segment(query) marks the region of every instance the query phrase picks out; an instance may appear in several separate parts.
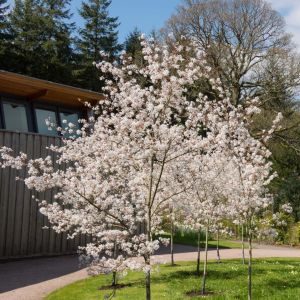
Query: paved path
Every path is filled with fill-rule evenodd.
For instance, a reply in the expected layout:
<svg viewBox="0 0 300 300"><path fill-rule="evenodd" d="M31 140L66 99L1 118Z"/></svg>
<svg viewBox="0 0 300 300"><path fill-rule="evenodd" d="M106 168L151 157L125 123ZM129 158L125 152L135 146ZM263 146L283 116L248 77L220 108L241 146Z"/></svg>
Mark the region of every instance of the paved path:
<svg viewBox="0 0 300 300"><path fill-rule="evenodd" d="M28 259L19 261L4 263L0 264L0 300L40 300L54 290L73 282L87 277L86 270L78 268L78 260L76 256L60 256L62 257ZM270 257L300 257L300 249L284 247L266 246L256 245L253 255L255 258ZM195 248L190 246L175 245L175 259L178 261L188 261L195 260L197 255ZM241 249L222 249L220 251L222 259L241 258ZM164 262L169 262L170 260L168 249L164 248L154 257L155 261ZM209 259L216 259L216 250L210 250L208 254Z"/></svg>

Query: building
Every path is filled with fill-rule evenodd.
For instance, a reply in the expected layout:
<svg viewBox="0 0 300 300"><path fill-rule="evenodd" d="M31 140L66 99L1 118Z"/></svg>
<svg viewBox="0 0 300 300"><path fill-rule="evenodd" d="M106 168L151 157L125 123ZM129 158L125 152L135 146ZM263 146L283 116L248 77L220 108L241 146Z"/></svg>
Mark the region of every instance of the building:
<svg viewBox="0 0 300 300"><path fill-rule="evenodd" d="M96 102L104 98L98 93L51 82L0 70L0 147L5 146L13 149L17 155L21 150L32 158L44 157L53 154L45 148L51 144L60 145L61 139L58 132L54 129L50 130L46 124L45 119L58 126L62 126L62 121L66 120L75 124L79 118L86 117L87 111L84 102ZM15 181L16 176L24 175L24 171L18 171L9 169L0 169L0 260L25 257L66 254L75 252L78 245L85 243L87 237L83 236L68 241L65 234L57 234L50 229L42 229L49 224L45 217L39 213L37 203L32 197L32 192L27 189L22 181ZM39 196L51 201L52 197L52 191Z"/></svg>

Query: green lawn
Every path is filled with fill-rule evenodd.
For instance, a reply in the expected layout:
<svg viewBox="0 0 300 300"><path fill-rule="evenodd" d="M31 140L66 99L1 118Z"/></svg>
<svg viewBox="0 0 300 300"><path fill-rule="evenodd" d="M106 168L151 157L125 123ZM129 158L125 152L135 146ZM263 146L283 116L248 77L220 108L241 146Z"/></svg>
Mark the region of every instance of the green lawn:
<svg viewBox="0 0 300 300"><path fill-rule="evenodd" d="M189 245L197 247L197 233L191 231L189 232L183 232L185 233L177 232L174 236L174 243L177 244ZM227 240L220 240L219 243L219 248L221 249L238 248L242 248L241 243L235 241ZM216 248L217 242L217 241L210 238L208 245L208 248ZM169 234L165 234L163 235L159 235L165 238L169 238L170 236ZM204 236L202 236L202 240L201 247L204 248ZM247 245L247 243L245 243L245 248Z"/></svg>
<svg viewBox="0 0 300 300"><path fill-rule="evenodd" d="M273 300L282 299L291 299L295 300L300 299L300 259L283 259L268 259L254 260L253 265L253 299ZM199 289L201 278L196 276L194 272L195 268L195 262L183 262L174 267L166 265L162 265L157 272L152 274L152 300L158 300L165 299L169 300L190 299L202 299L198 296L191 297L186 295L187 292ZM247 266L241 264L240 260L226 260L219 264L215 262L209 262L208 269L207 289L214 293L204 299L247 299ZM72 284L54 292L45 299L50 300L82 300L105 299L110 292L109 290L99 290L100 287L110 284L111 276L104 275L96 277L92 277ZM130 286L117 290L115 300L127 299L130 300L140 300L145 298L144 281L144 274L140 272L132 272L118 282L121 284L129 284Z"/></svg>

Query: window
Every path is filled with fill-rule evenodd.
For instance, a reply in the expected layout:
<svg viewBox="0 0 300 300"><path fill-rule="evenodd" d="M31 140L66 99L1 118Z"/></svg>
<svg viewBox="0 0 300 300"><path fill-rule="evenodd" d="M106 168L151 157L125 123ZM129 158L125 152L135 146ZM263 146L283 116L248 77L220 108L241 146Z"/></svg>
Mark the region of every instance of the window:
<svg viewBox="0 0 300 300"><path fill-rule="evenodd" d="M26 108L24 104L21 104L17 102L4 100L3 103L3 109L4 117L5 129L10 130L22 132L27 132L29 131L27 118Z"/></svg>
<svg viewBox="0 0 300 300"><path fill-rule="evenodd" d="M62 129L68 128L69 132L67 132L63 135L66 137L77 137L78 135L76 133L77 130L80 129L79 122L78 124L79 117L78 113L72 112L60 112L60 118L62 125ZM71 124L71 127L70 126ZM71 132L70 130L71 129Z"/></svg>
<svg viewBox="0 0 300 300"><path fill-rule="evenodd" d="M55 111L40 108L36 108L35 110L37 125L37 131L42 134L49 135L57 136L58 134L56 129L58 125L56 113Z"/></svg>
<svg viewBox="0 0 300 300"><path fill-rule="evenodd" d="M18 132L36 132L44 135L59 136L61 135L57 128L60 127L63 129L71 130L71 132L65 132L64 137L69 138L78 137L77 130L81 128L81 124L77 122L82 116L82 111L66 107L62 107L58 104L54 104L37 101L33 102L21 97L8 96L0 94L0 128Z"/></svg>

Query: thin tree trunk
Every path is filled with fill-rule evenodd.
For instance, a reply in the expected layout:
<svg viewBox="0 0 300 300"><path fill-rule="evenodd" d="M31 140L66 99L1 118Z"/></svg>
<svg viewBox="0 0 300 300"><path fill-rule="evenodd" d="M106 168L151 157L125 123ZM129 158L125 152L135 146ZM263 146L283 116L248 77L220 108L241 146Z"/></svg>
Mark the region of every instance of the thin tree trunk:
<svg viewBox="0 0 300 300"><path fill-rule="evenodd" d="M112 279L112 285L114 288L117 284L117 272L115 271L113 271L112 276L113 274ZM114 245L114 249L113 254L114 259L118 258L117 257L117 244L115 241Z"/></svg>
<svg viewBox="0 0 300 300"><path fill-rule="evenodd" d="M170 248L171 258L171 265L173 266L175 265L174 260L174 242L173 244L174 236L174 225L173 218L171 215L171 241L170 245L171 249Z"/></svg>
<svg viewBox="0 0 300 300"><path fill-rule="evenodd" d="M202 287L202 291L201 292L203 296L205 293L206 282L207 270L207 263L208 247L208 224L206 227L205 248L205 257L203 271Z"/></svg>
<svg viewBox="0 0 300 300"><path fill-rule="evenodd" d="M242 261L244 265L245 263L245 252L244 237L244 225L242 225Z"/></svg>
<svg viewBox="0 0 300 300"><path fill-rule="evenodd" d="M217 261L219 264L221 260L220 256L219 245L219 226L217 229Z"/></svg>
<svg viewBox="0 0 300 300"><path fill-rule="evenodd" d="M146 258L145 261L147 269L146 272L145 285L146 283L146 300L151 300L151 279L150 262L150 256Z"/></svg>
<svg viewBox="0 0 300 300"><path fill-rule="evenodd" d="M147 238L149 242L152 241L151 222L152 221L151 216L151 208L153 199L152 198L153 175L154 161L154 156L152 155L150 163L151 168L150 173L149 191L148 199L147 226ZM146 269L145 283L146 291L146 300L151 300L151 266L150 261L151 257L149 253L143 258L145 259Z"/></svg>
<svg viewBox="0 0 300 300"><path fill-rule="evenodd" d="M201 231L199 228L198 234L197 247L198 245L197 258L197 267L196 272L199 277L200 275L200 254L201 244L200 246L201 242Z"/></svg>
<svg viewBox="0 0 300 300"><path fill-rule="evenodd" d="M117 284L117 275L116 271L113 272L112 281L112 285L114 288Z"/></svg>
<svg viewBox="0 0 300 300"><path fill-rule="evenodd" d="M151 300L151 265L150 263L151 257L149 253L145 258L146 270L146 290L146 300ZM149 217L148 228L147 227L148 233L147 231L148 236L148 240L150 241L152 240L150 224L151 218L151 216L148 212Z"/></svg>
<svg viewBox="0 0 300 300"><path fill-rule="evenodd" d="M248 268L248 300L251 300L252 298L252 230L250 225L248 229L249 241L249 251Z"/></svg>
<svg viewBox="0 0 300 300"><path fill-rule="evenodd" d="M146 270L146 283L145 281L146 289L146 300L151 300L151 266L150 261L151 257L149 253L145 258ZM150 224L151 218L150 214L148 212L149 217L148 222L147 232L148 236L148 240L150 241L152 240Z"/></svg>

